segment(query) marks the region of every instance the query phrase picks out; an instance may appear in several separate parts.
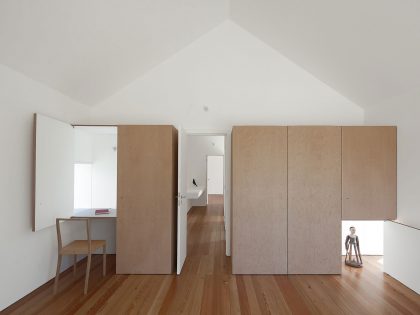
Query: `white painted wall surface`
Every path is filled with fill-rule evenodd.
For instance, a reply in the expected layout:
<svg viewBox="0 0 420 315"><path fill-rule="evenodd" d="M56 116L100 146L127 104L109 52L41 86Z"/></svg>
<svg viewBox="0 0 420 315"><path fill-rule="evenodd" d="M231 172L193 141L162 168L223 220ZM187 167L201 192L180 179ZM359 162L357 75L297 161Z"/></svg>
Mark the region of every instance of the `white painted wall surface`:
<svg viewBox="0 0 420 315"><path fill-rule="evenodd" d="M404 284L419 294L420 294L420 271L419 273L420 259L419 243L420 237L420 230L405 226L391 221L386 221L384 228L384 271Z"/></svg>
<svg viewBox="0 0 420 315"><path fill-rule="evenodd" d="M117 147L117 134L95 134L93 137L93 153L92 176L92 208L116 208L117 188L117 151L113 149Z"/></svg>
<svg viewBox="0 0 420 315"><path fill-rule="evenodd" d="M90 183L90 188L91 192L89 205L81 208L116 208L117 182L117 134L116 127L84 127L75 127L75 163L85 163L90 165L91 171L91 177L88 181L87 177L81 187L75 187L75 190L81 190L86 189L86 185ZM81 204L76 199L78 195L75 195L75 208L79 208L76 204Z"/></svg>
<svg viewBox="0 0 420 315"><path fill-rule="evenodd" d="M332 89L261 41L232 22L226 21L150 71L99 105L92 109L92 123L129 123L168 124L181 125L187 130L230 130L232 125L251 124L335 124L363 124L364 113L361 108L336 92ZM210 108L207 112L203 110L204 105Z"/></svg>
<svg viewBox="0 0 420 315"><path fill-rule="evenodd" d="M74 159L75 163L92 163L93 159L93 134L76 126L74 129Z"/></svg>
<svg viewBox="0 0 420 315"><path fill-rule="evenodd" d="M32 232L31 228L32 214L33 146L33 114L36 112L68 122L75 122L84 118L88 113L88 109L65 96L4 66L0 65L0 110L1 124L0 141L2 148L0 156L0 199L2 203L0 207L0 247L2 254L0 262L0 311L51 279L54 275L57 256L57 247L56 232L54 227L44 229L38 232ZM76 228L69 231L73 238L84 230ZM63 259L63 269L70 265L70 259Z"/></svg>
<svg viewBox="0 0 420 315"><path fill-rule="evenodd" d="M346 255L345 244L344 246L346 236L350 234L349 228L353 225L356 229L356 233L359 237L360 249L362 255L383 255L383 237L384 233L383 229L384 223L383 221L342 221L342 255Z"/></svg>
<svg viewBox="0 0 420 315"><path fill-rule="evenodd" d="M187 187L192 188L193 186L192 181L194 177L199 187L200 186L204 187L207 192L207 155L224 155L224 136L212 136L192 135L188 135L188 144L186 148L187 156ZM207 204L207 193L205 192L198 200L190 200L190 206L203 206Z"/></svg>
<svg viewBox="0 0 420 315"><path fill-rule="evenodd" d="M207 194L219 194L224 195L224 156L207 156Z"/></svg>

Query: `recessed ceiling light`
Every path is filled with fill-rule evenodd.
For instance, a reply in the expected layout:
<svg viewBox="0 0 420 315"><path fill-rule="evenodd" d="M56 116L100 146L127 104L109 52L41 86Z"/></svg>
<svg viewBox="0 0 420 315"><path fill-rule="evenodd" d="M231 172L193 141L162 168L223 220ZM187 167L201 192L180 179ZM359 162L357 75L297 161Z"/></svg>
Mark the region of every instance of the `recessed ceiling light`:
<svg viewBox="0 0 420 315"><path fill-rule="evenodd" d="M204 106L203 109L205 112L208 112L209 109L208 106Z"/></svg>

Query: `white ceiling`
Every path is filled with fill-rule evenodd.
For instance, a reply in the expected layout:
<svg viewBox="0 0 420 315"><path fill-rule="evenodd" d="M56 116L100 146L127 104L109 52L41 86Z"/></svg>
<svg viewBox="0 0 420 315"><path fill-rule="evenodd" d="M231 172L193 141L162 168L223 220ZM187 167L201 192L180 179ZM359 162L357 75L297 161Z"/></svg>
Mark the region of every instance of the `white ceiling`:
<svg viewBox="0 0 420 315"><path fill-rule="evenodd" d="M0 62L36 80L40 81L85 104L95 104L109 96L193 41L226 19L228 12L228 0L52 0L0 0Z"/></svg>
<svg viewBox="0 0 420 315"><path fill-rule="evenodd" d="M326 0L231 0L231 17L235 22L273 47L288 58L314 75L360 106L377 105L391 97L402 94L420 84L420 0L358 0L348 1Z"/></svg>
<svg viewBox="0 0 420 315"><path fill-rule="evenodd" d="M416 87L420 82L420 0L361 0L347 1L325 0L108 0L0 0L0 62L36 80L40 81L85 104L93 105L99 103L174 54L228 18L261 39L291 60L359 105L366 106L378 103Z"/></svg>

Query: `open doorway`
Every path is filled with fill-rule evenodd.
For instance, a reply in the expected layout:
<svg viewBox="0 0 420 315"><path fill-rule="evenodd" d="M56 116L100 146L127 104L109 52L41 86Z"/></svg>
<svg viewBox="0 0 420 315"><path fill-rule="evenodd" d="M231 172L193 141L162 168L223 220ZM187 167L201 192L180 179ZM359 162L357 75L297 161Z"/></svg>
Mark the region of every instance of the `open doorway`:
<svg viewBox="0 0 420 315"><path fill-rule="evenodd" d="M206 188L207 196L207 204L215 200L223 200L224 194L224 155L208 155L207 158L207 190Z"/></svg>
<svg viewBox="0 0 420 315"><path fill-rule="evenodd" d="M201 135L187 134L186 159L186 167L187 191L192 197L188 199L188 211L193 207L203 207L208 205L208 198L209 190L210 188L210 193L215 192L222 195L224 194L224 168L225 146L225 136L221 135ZM210 156L211 163L217 159L216 165L211 165L212 168L210 172L213 179L208 180L209 173L208 166L208 160ZM190 193L198 190L200 190L202 194L196 195ZM222 169L220 169L220 165L224 165Z"/></svg>
<svg viewBox="0 0 420 315"><path fill-rule="evenodd" d="M371 220L369 221L360 220L356 221L352 221L342 220L342 253L343 259L346 258L346 244L347 235L351 234L350 228L354 228L355 234L358 238L360 249L360 253L363 260L363 256L375 256L371 258L379 265L383 265L384 243L384 221Z"/></svg>
<svg viewBox="0 0 420 315"><path fill-rule="evenodd" d="M179 150L179 180L178 214L183 214L178 216L178 251L177 274L183 274L194 268L197 261L222 261L219 257L225 257L228 252L227 243L230 239L226 230L227 221L225 213L226 209L225 205L226 183L226 176L225 155L227 148L226 140L227 134L203 134L185 133L181 132Z"/></svg>

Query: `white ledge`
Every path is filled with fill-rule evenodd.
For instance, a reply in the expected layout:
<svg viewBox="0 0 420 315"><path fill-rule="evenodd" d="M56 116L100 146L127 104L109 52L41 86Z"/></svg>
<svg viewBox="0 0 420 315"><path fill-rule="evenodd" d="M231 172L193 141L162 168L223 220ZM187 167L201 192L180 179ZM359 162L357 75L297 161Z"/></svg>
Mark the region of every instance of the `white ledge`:
<svg viewBox="0 0 420 315"><path fill-rule="evenodd" d="M204 192L204 188L202 187L196 187L194 188L189 188L185 195L186 199L199 199L203 193Z"/></svg>

